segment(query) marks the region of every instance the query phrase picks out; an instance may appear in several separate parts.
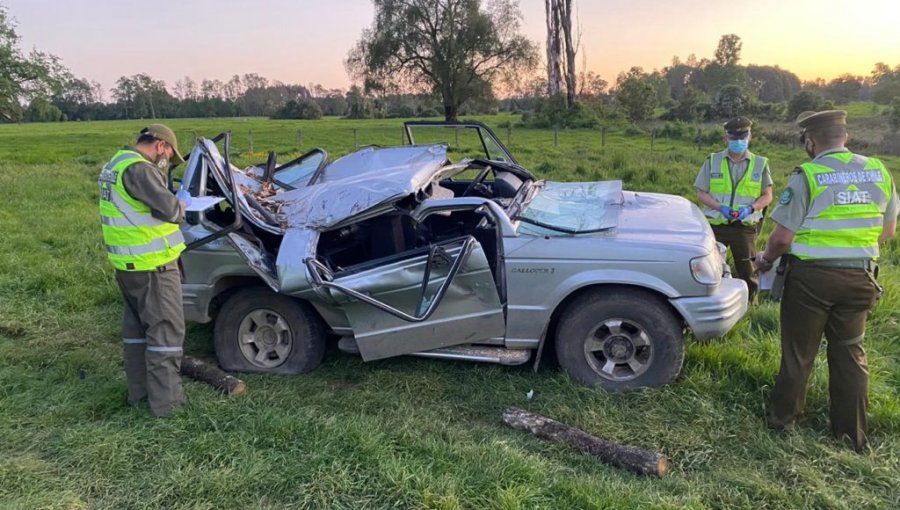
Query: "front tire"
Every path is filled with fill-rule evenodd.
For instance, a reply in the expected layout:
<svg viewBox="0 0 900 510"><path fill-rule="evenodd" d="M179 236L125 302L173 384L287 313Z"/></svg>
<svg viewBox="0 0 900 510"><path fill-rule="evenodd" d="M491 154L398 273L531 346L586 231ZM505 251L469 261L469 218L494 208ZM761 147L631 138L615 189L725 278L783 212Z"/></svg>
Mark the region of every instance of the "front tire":
<svg viewBox="0 0 900 510"><path fill-rule="evenodd" d="M662 298L647 291L623 289L593 291L578 298L564 311L557 328L555 345L557 356L561 365L572 378L590 386L599 386L612 391L623 391L666 384L674 381L680 372L684 356L683 331L681 321Z"/></svg>
<svg viewBox="0 0 900 510"><path fill-rule="evenodd" d="M222 369L231 371L288 374L308 373L320 365L324 356L325 346L324 328L318 316L308 303L286 296L274 293L268 288L254 287L241 290L230 297L219 311L215 322L214 337L216 355Z"/></svg>

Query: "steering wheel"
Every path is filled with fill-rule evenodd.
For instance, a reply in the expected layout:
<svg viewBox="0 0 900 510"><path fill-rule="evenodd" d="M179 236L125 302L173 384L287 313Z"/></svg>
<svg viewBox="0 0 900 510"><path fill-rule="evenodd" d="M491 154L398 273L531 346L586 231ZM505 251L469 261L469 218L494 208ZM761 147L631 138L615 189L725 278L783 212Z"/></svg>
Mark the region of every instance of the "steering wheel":
<svg viewBox="0 0 900 510"><path fill-rule="evenodd" d="M462 196L468 196L474 189L479 188L484 188L486 187L483 182L487 175L492 169L490 165L486 165L473 180L467 187L462 194ZM489 190L486 192L489 193Z"/></svg>

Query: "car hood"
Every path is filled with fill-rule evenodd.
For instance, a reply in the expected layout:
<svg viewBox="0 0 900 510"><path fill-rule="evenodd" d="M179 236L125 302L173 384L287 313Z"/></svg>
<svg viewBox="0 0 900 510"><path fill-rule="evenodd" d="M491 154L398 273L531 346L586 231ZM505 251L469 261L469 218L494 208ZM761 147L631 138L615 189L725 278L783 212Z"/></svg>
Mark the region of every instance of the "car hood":
<svg viewBox="0 0 900 510"><path fill-rule="evenodd" d="M705 246L712 233L708 222L698 207L683 197L665 194L637 192L624 192L624 201L619 211L616 235L620 237L641 238L662 242L684 243Z"/></svg>
<svg viewBox="0 0 900 510"><path fill-rule="evenodd" d="M712 236L711 228L702 212L691 202L681 197L668 194L622 191L618 181L595 183L549 183L547 189L555 193L554 202L543 202L539 211L528 211L519 218L522 222L518 229L519 234L559 237L569 237L574 234L581 238L585 237L608 238L665 244L690 245L708 247ZM574 231L555 230L549 226L569 228ZM528 223L529 219L543 224Z"/></svg>

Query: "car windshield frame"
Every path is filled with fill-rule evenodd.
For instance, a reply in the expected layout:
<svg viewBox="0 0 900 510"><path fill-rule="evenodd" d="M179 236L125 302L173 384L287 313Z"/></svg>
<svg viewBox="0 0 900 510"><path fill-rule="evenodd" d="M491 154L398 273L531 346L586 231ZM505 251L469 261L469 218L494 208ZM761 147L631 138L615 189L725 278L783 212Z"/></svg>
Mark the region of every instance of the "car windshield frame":
<svg viewBox="0 0 900 510"><path fill-rule="evenodd" d="M278 167L273 171L272 178L274 183L283 188L290 190L302 187L297 185L303 178L299 178L292 184L288 183L279 178L279 173L290 167L302 162L307 159L315 155L321 154L322 158L306 182L304 186L311 186L319 179L327 166L328 162L328 155L326 151L320 148L315 148L300 156Z"/></svg>
<svg viewBox="0 0 900 510"><path fill-rule="evenodd" d="M471 129L477 132L485 160L504 162L519 166L518 162L506 147L497 138L491 129L486 125L477 121L454 122L440 121L408 121L403 123L408 143L412 145L416 144L413 132L413 128L420 129L428 128L445 129ZM443 143L450 146L449 139L442 142L434 142L430 141L427 143Z"/></svg>

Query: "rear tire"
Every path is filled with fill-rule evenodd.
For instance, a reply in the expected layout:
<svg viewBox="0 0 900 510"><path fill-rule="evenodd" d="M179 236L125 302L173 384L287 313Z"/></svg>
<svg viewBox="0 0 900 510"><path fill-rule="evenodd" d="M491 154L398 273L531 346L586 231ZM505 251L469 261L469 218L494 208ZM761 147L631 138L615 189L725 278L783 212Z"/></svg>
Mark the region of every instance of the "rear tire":
<svg viewBox="0 0 900 510"><path fill-rule="evenodd" d="M321 365L325 349L325 337L323 324L311 305L303 301L275 293L268 288L252 287L237 292L228 299L219 311L215 322L214 337L216 355L222 369L231 371L288 374L307 373Z"/></svg>
<svg viewBox="0 0 900 510"><path fill-rule="evenodd" d="M589 386L599 386L612 391L623 391L666 384L674 381L680 372L684 356L683 328L679 318L660 297L647 291L623 289L593 291L578 298L565 310L557 326L555 345L560 364L571 377Z"/></svg>

